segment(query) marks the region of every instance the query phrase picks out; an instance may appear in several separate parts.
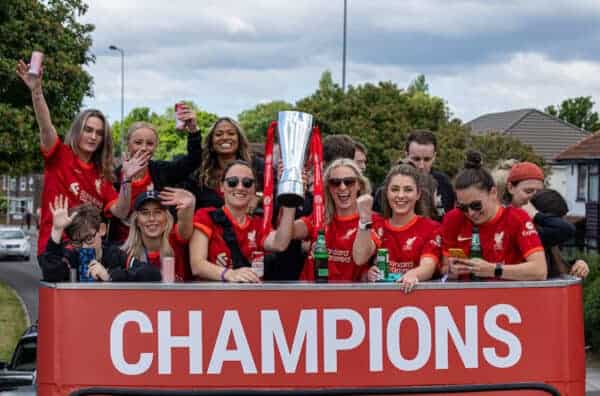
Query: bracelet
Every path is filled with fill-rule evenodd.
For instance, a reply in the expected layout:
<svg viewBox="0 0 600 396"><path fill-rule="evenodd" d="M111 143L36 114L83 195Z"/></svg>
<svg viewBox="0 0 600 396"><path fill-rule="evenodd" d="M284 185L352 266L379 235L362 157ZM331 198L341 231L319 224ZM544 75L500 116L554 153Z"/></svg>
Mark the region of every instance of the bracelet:
<svg viewBox="0 0 600 396"><path fill-rule="evenodd" d="M225 278L225 275L228 270L229 272L229 268L225 268L221 273L220 277L222 282L227 282Z"/></svg>

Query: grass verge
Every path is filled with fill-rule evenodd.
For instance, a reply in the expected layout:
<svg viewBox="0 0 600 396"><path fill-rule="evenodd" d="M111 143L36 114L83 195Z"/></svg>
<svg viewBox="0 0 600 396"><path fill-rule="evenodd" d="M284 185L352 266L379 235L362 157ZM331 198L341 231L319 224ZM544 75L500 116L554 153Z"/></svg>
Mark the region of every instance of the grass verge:
<svg viewBox="0 0 600 396"><path fill-rule="evenodd" d="M5 361L9 360L16 345L19 339L26 327L26 320L24 312L15 291L5 284L0 282L0 361Z"/></svg>

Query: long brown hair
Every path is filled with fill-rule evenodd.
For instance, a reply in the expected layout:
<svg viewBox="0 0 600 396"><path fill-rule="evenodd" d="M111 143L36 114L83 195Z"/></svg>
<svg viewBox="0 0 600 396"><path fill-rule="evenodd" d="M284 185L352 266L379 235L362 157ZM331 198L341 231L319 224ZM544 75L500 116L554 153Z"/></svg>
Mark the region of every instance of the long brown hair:
<svg viewBox="0 0 600 396"><path fill-rule="evenodd" d="M79 142L87 121L91 117L97 117L103 122L104 132L102 142L98 149L92 154L91 161L99 170L102 177L106 180L110 182L114 181L113 166L113 145L111 129L104 114L98 110L92 109L87 109L78 114L73 122L69 131L65 139L65 144L69 146L77 156L81 156L81 151L79 147Z"/></svg>
<svg viewBox="0 0 600 396"><path fill-rule="evenodd" d="M236 121L229 117L219 117L211 127L205 139L204 148L202 155L202 162L199 177L199 183L201 187L206 186L215 190L221 178L220 174L223 170L219 168L218 156L214 149L212 141L216 129L221 122L227 122L234 126L236 130L238 139L238 149L236 153L236 160L242 160L250 164L251 158L248 140L242 128Z"/></svg>
<svg viewBox="0 0 600 396"><path fill-rule="evenodd" d="M382 210L384 218L392 218L392 211L387 198L387 192L392 179L398 175L406 176L412 178L420 195L419 199L416 201L414 210L417 215L428 217L431 215L427 209L426 199L432 196L429 191L424 188L425 181L424 176L418 169L408 164L401 164L393 167L386 176L383 183L382 194Z"/></svg>

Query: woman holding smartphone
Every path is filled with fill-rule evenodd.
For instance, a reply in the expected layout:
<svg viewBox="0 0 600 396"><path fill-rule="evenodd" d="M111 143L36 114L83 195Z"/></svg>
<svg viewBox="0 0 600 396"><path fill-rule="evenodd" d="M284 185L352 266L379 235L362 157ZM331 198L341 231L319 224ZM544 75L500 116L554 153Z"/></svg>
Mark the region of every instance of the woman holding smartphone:
<svg viewBox="0 0 600 396"><path fill-rule="evenodd" d="M545 255L536 228L528 214L521 209L513 207L504 207L500 205L492 176L482 165L481 155L477 152L468 151L464 169L455 178L455 188L457 196L457 207L445 215L442 225L443 271L454 277L462 277L471 273L478 278L491 279L524 280L545 280L547 275ZM482 258L463 258L452 257L449 249L459 249L469 257L474 225L478 229L482 254Z"/></svg>

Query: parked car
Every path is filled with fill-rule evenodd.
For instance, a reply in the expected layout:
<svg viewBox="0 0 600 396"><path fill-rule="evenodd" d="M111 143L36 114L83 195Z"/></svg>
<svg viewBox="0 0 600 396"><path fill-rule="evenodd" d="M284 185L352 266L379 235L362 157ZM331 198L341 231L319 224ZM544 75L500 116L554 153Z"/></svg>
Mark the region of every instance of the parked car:
<svg viewBox="0 0 600 396"><path fill-rule="evenodd" d="M36 370L37 344L37 324L28 328L21 337L15 349L9 362L0 362L0 392L14 389L26 385L33 385L35 381Z"/></svg>
<svg viewBox="0 0 600 396"><path fill-rule="evenodd" d="M23 230L18 227L5 227L0 229L0 258L14 257L18 257L28 261L31 254L31 248L30 237L23 232Z"/></svg>

